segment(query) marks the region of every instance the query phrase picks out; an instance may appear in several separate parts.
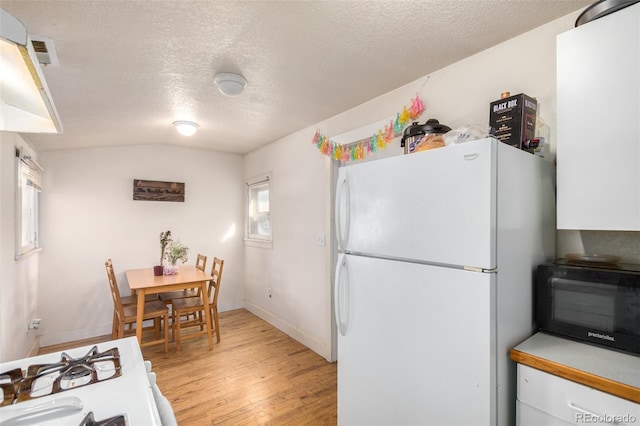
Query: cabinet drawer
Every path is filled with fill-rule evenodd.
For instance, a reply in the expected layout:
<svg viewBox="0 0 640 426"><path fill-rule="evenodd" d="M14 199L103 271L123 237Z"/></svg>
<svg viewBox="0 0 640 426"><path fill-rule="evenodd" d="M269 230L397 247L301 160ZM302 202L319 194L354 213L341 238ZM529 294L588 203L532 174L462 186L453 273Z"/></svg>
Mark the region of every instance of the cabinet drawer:
<svg viewBox="0 0 640 426"><path fill-rule="evenodd" d="M640 421L640 405L606 393L553 375L518 363L517 368L518 381L517 390L518 400L525 404L572 424L621 424L638 425Z"/></svg>
<svg viewBox="0 0 640 426"><path fill-rule="evenodd" d="M563 426L572 425L572 423L566 422L550 414L534 408L518 400L516 402L516 426Z"/></svg>

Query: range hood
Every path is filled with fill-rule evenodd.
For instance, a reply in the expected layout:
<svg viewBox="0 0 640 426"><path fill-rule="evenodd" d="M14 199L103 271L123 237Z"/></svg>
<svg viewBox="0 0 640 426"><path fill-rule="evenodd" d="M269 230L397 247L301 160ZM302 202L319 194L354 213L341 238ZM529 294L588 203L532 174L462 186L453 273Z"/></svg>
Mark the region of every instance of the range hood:
<svg viewBox="0 0 640 426"><path fill-rule="evenodd" d="M0 131L7 131L23 133L62 133L62 126L28 33L26 27L16 18L0 7L0 93L1 97L0 110Z"/></svg>

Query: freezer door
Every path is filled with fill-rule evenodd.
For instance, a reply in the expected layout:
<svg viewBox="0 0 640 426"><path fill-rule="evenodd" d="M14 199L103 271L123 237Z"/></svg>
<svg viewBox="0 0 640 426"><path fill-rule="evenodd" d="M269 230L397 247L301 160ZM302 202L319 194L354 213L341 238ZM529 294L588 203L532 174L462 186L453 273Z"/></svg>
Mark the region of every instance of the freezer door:
<svg viewBox="0 0 640 426"><path fill-rule="evenodd" d="M496 267L495 229L496 225L496 139L485 139L458 145L340 168L336 192L336 226L339 250L372 254L386 257L421 260L430 262L477 267L491 269Z"/></svg>
<svg viewBox="0 0 640 426"><path fill-rule="evenodd" d="M496 394L493 321L491 313L494 305L495 275L491 274L341 254L338 261L335 286L336 302L336 319L339 326L338 351L338 425L495 425Z"/></svg>

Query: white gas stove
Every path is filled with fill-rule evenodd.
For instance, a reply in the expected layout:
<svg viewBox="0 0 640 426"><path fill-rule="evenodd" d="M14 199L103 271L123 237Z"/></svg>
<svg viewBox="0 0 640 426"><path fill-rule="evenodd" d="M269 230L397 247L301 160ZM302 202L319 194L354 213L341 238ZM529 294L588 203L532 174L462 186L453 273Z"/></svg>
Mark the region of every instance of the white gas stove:
<svg viewBox="0 0 640 426"><path fill-rule="evenodd" d="M98 425L121 426L141 425L148 426L161 424L147 369L135 336L60 352L32 357L0 364L0 386L2 390L0 406L0 425L5 426L30 425Z"/></svg>

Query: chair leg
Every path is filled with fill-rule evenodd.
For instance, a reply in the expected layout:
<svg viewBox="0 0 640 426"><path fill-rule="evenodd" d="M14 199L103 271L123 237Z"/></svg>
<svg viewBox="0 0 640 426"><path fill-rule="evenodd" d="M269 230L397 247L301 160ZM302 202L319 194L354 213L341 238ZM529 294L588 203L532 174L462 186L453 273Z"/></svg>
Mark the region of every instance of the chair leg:
<svg viewBox="0 0 640 426"><path fill-rule="evenodd" d="M160 336L161 323L160 318L154 318L154 335L155 339L158 339Z"/></svg>
<svg viewBox="0 0 640 426"><path fill-rule="evenodd" d="M212 325L216 324L215 325L215 328L217 343L220 343L220 333L219 326L218 313L217 308L214 308L212 314L213 312L212 319Z"/></svg>
<svg viewBox="0 0 640 426"><path fill-rule="evenodd" d="M113 314L112 333L112 340L117 338L117 315L115 311L115 309Z"/></svg>
<svg viewBox="0 0 640 426"><path fill-rule="evenodd" d="M172 309L172 313L171 311L172 316L171 333L171 341L175 341L175 335L176 319L176 315L175 310Z"/></svg>
<svg viewBox="0 0 640 426"><path fill-rule="evenodd" d="M124 328L125 324L122 322L118 321L118 325L117 338L119 339L124 337Z"/></svg>
<svg viewBox="0 0 640 426"><path fill-rule="evenodd" d="M165 353L169 352L168 351L169 345L169 324L168 319L169 321L169 316L168 312L164 312L164 341Z"/></svg>
<svg viewBox="0 0 640 426"><path fill-rule="evenodd" d="M176 352L179 352L181 348L180 335L180 312L178 312L177 315L177 321L175 325L176 334L175 339L176 337Z"/></svg>

